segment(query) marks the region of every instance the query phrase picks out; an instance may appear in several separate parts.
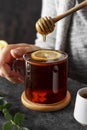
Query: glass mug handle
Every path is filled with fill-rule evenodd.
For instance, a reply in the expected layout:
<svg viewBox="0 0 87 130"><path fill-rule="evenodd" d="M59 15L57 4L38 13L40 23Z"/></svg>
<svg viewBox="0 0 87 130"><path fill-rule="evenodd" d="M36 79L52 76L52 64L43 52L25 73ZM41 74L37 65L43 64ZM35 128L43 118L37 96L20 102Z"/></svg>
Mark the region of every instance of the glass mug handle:
<svg viewBox="0 0 87 130"><path fill-rule="evenodd" d="M13 61L12 66L12 70L16 71L14 72L18 72L22 75L25 76L25 68L26 70L25 66L25 62L23 58L17 58Z"/></svg>
<svg viewBox="0 0 87 130"><path fill-rule="evenodd" d="M25 77L26 76L28 78L30 78L31 67L28 61L26 61L22 58L15 58L17 59L13 61L12 68L14 71L18 72Z"/></svg>

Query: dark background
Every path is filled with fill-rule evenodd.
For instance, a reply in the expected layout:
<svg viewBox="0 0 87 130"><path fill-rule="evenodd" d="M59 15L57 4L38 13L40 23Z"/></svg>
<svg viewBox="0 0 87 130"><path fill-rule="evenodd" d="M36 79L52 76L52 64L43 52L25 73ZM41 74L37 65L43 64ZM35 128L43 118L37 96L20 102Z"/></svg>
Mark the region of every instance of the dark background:
<svg viewBox="0 0 87 130"><path fill-rule="evenodd" d="M34 43L34 40L36 36L35 24L39 17L40 17L41 9L41 0L36 0L38 1L34 0L0 0L0 40L5 40L9 43L19 43L21 42Z"/></svg>

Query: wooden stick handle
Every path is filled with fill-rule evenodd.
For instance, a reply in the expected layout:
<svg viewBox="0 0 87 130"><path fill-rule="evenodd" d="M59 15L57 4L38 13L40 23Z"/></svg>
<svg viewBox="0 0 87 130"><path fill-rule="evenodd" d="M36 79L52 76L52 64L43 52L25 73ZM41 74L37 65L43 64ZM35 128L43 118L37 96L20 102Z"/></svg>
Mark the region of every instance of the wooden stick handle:
<svg viewBox="0 0 87 130"><path fill-rule="evenodd" d="M78 10L79 10L84 7L87 6L87 0L83 1L85 2L82 2L76 6L70 9L64 13L60 15L53 18L52 18L54 22L55 23L65 17Z"/></svg>

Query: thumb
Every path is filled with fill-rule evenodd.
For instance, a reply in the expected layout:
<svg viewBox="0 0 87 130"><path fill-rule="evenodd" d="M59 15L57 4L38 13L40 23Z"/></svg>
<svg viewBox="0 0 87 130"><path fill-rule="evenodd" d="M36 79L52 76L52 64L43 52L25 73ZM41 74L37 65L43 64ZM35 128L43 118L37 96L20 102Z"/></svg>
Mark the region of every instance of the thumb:
<svg viewBox="0 0 87 130"><path fill-rule="evenodd" d="M25 53L30 52L30 48L28 47L19 47L15 49L11 49L10 54L11 52L11 54L14 58L18 58L22 57ZM31 51L32 51L32 50L31 49Z"/></svg>

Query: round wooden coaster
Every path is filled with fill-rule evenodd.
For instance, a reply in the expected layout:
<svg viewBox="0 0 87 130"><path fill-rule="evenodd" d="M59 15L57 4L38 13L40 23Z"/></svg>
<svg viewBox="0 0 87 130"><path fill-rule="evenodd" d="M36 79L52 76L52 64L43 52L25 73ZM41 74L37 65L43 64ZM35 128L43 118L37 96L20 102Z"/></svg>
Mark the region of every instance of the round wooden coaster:
<svg viewBox="0 0 87 130"><path fill-rule="evenodd" d="M32 110L45 112L56 111L62 109L68 105L71 99L71 96L69 91L67 91L67 94L65 98L61 101L56 103L50 104L44 104L34 103L27 99L25 93L25 91L24 91L21 96L21 100L24 106Z"/></svg>

